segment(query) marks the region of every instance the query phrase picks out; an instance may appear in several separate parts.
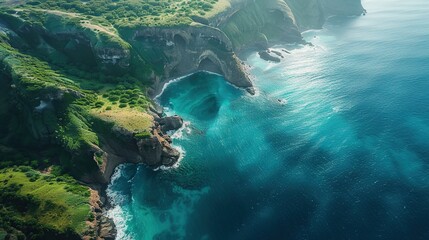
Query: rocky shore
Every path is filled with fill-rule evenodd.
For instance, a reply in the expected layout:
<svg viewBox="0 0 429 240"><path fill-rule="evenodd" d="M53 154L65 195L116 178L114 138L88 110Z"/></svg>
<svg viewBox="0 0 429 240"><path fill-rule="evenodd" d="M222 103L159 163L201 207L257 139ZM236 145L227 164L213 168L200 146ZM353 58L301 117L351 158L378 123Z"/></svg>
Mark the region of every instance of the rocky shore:
<svg viewBox="0 0 429 240"><path fill-rule="evenodd" d="M125 129L117 128L115 130L116 134L121 138L127 141L126 145L127 150L122 149L122 155L134 156L134 158L128 158L120 157L121 152L115 151L125 146L113 146L104 148L105 152L105 164L100 173L102 176L102 183L95 182L88 185L93 189L91 193L91 207L96 219L93 224L93 229L97 235L97 239L114 240L116 236L117 231L113 220L108 218L106 213L112 207L109 203L106 191L107 186L114 171L119 164L130 163L141 163L153 168L164 166L168 167L175 165L180 157L180 153L171 146L172 140L167 132L178 130L183 126L183 119L179 116L165 116L160 106L155 104L150 108L150 112L154 117L154 123L149 136L138 139L131 133ZM125 151L135 151L134 153L130 152L126 154L123 153ZM130 150L130 145L134 145L133 150ZM85 236L84 239L90 239Z"/></svg>
<svg viewBox="0 0 429 240"><path fill-rule="evenodd" d="M203 23L187 27L173 28L148 28L136 30L130 38L130 42L135 46L151 49L167 57L162 61L163 69L163 75L152 75L153 84L148 93L151 97L159 94L166 83L173 79L201 70L209 71L223 75L231 83L246 90L250 93L254 94L254 89L244 63L236 56L237 52L257 51L260 57L266 61L279 62L291 53L284 48L280 51L272 50L268 47L281 43L293 43L312 44L304 42L300 32L311 28L320 28L328 16L341 14L348 15L358 15L364 12L359 0L354 1L354 6L344 6L335 0L307 0L303 1L287 0L252 1L252 3L239 0L223 13L209 19ZM160 106L152 105L149 112L154 118L154 123L149 136L139 139L131 132L124 129L115 128L116 136L122 141L118 147L117 140L104 139L106 163L101 170L102 180L100 191L101 207L98 224L99 238L104 239L113 239L116 232L113 221L107 219L103 214L109 207L104 190L115 168L122 163L142 163L154 168L161 166L173 166L180 157L180 153L171 146L172 141L167 132L179 129L183 124L183 119L178 116L165 117ZM256 23L242 22L241 18L253 12L259 12L260 22L273 23L269 26L253 25ZM251 32L259 29L267 29L278 25L280 20L282 27L269 31ZM237 25L248 30L247 34L232 31ZM252 39L242 39L243 35ZM271 34L276 31L280 34Z"/></svg>

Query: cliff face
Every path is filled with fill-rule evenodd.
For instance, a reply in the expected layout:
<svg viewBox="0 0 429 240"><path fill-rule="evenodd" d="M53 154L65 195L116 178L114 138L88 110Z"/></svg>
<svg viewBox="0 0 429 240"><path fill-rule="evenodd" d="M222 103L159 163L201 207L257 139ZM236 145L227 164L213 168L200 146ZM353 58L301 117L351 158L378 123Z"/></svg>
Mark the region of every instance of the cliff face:
<svg viewBox="0 0 429 240"><path fill-rule="evenodd" d="M291 9L295 18L297 25L301 31L317 28L321 28L328 17L335 15L343 15L347 16L352 15L360 15L364 10L361 3L361 0L284 0L288 5Z"/></svg>
<svg viewBox="0 0 429 240"><path fill-rule="evenodd" d="M253 92L252 84L241 63L235 54L231 43L229 39L223 32L216 28L200 24L193 24L192 26L171 28L144 28L135 30L129 38L129 42L140 56L144 57L146 61L154 65L155 71L153 86L154 90L151 94L156 94L160 92L166 81L192 73L198 70L205 70L217 73L222 75L231 83L239 87L246 88L249 92Z"/></svg>
<svg viewBox="0 0 429 240"><path fill-rule="evenodd" d="M169 167L175 164L180 157L180 153L171 146L172 140L165 132L168 130L177 130L182 126L183 120L179 117L156 117L150 133L143 137L139 137L132 131L116 126L109 128L112 131L100 131L100 147L94 152L94 156L98 155L102 157L103 162L96 177L90 175L86 180L87 182L108 184L115 169L118 165L125 163L143 163L150 167L155 168L163 166Z"/></svg>
<svg viewBox="0 0 429 240"><path fill-rule="evenodd" d="M322 27L327 17L334 15L360 15L364 11L360 0L256 0L251 1L245 0L231 1L231 5L222 12L215 16L210 18L208 22L211 26L221 29L229 38L235 51L239 51L247 49L265 49L275 44L282 43L298 43L303 42L300 32L309 29Z"/></svg>
<svg viewBox="0 0 429 240"><path fill-rule="evenodd" d="M255 1L243 1L233 6L234 10L229 10L230 14L226 15L221 15L219 19L212 19L212 24L224 31L231 41L235 50L238 51L251 48L264 49L276 43L294 43L303 41L300 33L297 28L293 14L288 5L283 0L257 0Z"/></svg>

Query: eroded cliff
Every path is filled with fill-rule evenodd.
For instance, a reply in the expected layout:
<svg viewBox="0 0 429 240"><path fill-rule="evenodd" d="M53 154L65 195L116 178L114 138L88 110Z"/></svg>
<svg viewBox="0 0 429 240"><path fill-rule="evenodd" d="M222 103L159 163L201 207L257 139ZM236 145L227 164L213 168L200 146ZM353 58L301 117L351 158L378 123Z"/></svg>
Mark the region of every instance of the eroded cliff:
<svg viewBox="0 0 429 240"><path fill-rule="evenodd" d="M241 62L237 57L233 49L230 39L220 29L197 23L188 26L169 28L156 28L150 27L127 31L132 33L127 36L128 41L133 47L139 55L144 57L146 61L154 65L153 86L153 90L152 95L158 94L162 89L163 86L168 80L186 75L199 70L205 70L217 73L223 75L227 81L239 87L244 88L253 94L252 83Z"/></svg>

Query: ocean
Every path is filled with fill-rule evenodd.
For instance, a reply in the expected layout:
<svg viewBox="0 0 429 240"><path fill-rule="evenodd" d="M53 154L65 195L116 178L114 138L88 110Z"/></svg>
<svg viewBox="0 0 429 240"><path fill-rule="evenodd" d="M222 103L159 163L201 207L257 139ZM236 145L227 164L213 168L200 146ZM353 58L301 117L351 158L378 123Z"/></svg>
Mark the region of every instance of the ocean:
<svg viewBox="0 0 429 240"><path fill-rule="evenodd" d="M280 63L271 63L260 59L257 53L250 54L244 62L250 66L257 94L253 96L227 83L221 76L205 72L200 72L170 83L157 99L169 115L179 114L186 120L185 126L173 135L174 143L184 155L176 169L154 171L142 165L122 165L116 171L107 192L113 207L109 212L118 229L118 239L192 239L240 239L250 240L269 239L422 239L429 240L429 2L425 0L367 0L362 3L369 13L364 17L331 17L322 30L307 31L302 35L315 46L287 45L273 47L279 50L288 49L291 54L286 54Z"/></svg>

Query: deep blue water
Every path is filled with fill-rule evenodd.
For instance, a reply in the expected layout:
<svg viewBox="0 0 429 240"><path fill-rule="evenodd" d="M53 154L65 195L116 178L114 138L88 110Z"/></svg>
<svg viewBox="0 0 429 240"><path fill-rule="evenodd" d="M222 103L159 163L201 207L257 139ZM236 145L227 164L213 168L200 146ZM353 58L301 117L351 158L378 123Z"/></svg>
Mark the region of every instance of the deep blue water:
<svg viewBox="0 0 429 240"><path fill-rule="evenodd" d="M429 239L429 2L425 0L370 0L362 2L370 14L362 17L329 19L323 30L305 32L305 38L316 47L287 45L277 47L290 49L292 54L285 56L281 63L267 63L253 53L245 62L251 66L258 95L252 96L226 83L222 77L206 73L199 73L170 84L158 100L170 114L177 113L189 122L186 128L176 133L174 143L186 153L178 168L165 171L153 171L142 166L127 165L119 168L108 190L111 200L116 207L110 211L119 229L118 239L381 239ZM287 104L279 104L278 99L284 100Z"/></svg>

